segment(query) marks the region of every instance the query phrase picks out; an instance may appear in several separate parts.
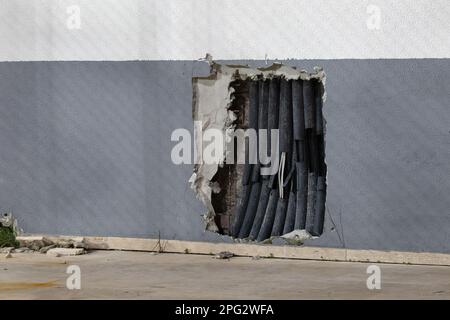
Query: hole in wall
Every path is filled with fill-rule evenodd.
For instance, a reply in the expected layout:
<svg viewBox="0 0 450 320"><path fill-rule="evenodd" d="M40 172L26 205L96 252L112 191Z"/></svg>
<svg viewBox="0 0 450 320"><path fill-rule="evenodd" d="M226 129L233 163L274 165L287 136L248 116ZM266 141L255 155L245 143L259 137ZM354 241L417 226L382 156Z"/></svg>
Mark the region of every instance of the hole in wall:
<svg viewBox="0 0 450 320"><path fill-rule="evenodd" d="M324 90L324 86L320 78L288 78L283 75L240 77L237 72L229 83L232 93L227 108L235 114L234 129L279 129L279 149L277 155L280 165L276 174L268 175L261 175L262 163L251 164L247 162L243 164L228 163L218 166L217 171L209 183L220 186L218 193L211 192L211 203L214 213L213 217L218 233L240 239L261 241L291 233L295 230L305 230L310 235L318 237L323 233L325 213L327 167L325 161L325 122L322 109ZM267 142L270 150L270 134ZM247 161L250 154L246 154Z"/></svg>
<svg viewBox="0 0 450 320"><path fill-rule="evenodd" d="M271 128L280 130L280 157L285 160L280 164L285 168L282 181L284 186L280 186L280 176L263 176L257 172L257 165L246 165L226 164L219 169L212 181L220 184L221 192L212 195L212 203L216 213L215 220L220 233L239 238L262 241L272 236L280 236L296 229L304 229L314 236L319 236L323 233L324 212L326 192L326 168L324 157L323 117L317 96L321 97L321 84L317 81L286 80L280 77L268 80L254 80L250 81L236 80L230 84L234 91L230 109L237 113L236 128L245 129L252 127L260 129L268 129L268 123L271 113L277 112L279 116L272 119ZM252 171L251 182L243 182L245 171ZM255 117L258 123L248 124L253 113L260 113ZM303 116L298 115L301 111Z"/></svg>

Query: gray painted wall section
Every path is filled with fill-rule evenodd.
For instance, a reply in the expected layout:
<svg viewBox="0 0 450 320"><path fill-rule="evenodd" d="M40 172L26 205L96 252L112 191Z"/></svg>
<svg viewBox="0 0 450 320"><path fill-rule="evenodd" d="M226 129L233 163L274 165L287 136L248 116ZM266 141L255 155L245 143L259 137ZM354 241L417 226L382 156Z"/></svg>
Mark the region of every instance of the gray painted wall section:
<svg viewBox="0 0 450 320"><path fill-rule="evenodd" d="M170 152L174 144L169 138L174 128L192 128L192 75L208 75L208 67L198 62L177 62L137 61L130 62L0 62L0 207L4 210L11 208L25 232L59 234L142 237L157 237L159 232L162 238L190 240L229 241L229 239L204 231L200 214L205 210L189 188L187 181L193 171L190 165L176 166L171 163ZM450 60L431 59L427 60L364 60L288 61L284 63L311 70L314 65L321 65L327 73L327 100L324 110L327 122L326 159L328 166L328 182L326 234L307 244L320 246L391 250L450 252L450 112L449 108L450 74ZM262 62L251 62L254 66L266 65Z"/></svg>

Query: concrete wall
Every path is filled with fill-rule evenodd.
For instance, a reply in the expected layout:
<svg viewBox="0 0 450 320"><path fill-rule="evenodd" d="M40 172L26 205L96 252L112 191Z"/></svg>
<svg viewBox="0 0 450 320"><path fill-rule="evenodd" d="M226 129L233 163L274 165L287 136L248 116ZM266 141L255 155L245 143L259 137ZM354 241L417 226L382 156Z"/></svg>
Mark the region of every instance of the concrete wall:
<svg viewBox="0 0 450 320"><path fill-rule="evenodd" d="M189 188L187 181L192 172L192 165L175 166L170 159L170 151L174 144L169 138L175 128L192 128L192 75L208 75L208 67L200 62L184 61L123 61L119 62L0 62L0 207L4 210L11 208L25 232L80 235L155 237L192 240L230 241L226 238L204 231L201 215L205 210ZM448 94L450 90L449 59L410 60L289 60L284 63L311 70L314 65L321 65L327 73L327 101L323 110L327 121L326 160L328 167L328 187L326 221L326 234L308 245L389 250L450 252L450 115ZM252 66L266 65L261 61L252 61Z"/></svg>

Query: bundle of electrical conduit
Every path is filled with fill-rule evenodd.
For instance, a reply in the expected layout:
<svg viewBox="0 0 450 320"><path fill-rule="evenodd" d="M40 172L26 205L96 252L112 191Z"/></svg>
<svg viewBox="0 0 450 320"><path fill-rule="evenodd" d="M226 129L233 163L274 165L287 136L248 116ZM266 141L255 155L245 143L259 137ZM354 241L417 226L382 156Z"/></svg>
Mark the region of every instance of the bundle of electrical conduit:
<svg viewBox="0 0 450 320"><path fill-rule="evenodd" d="M279 129L279 166L277 174L271 176L261 175L261 163L250 163L249 159L256 159L259 150L246 148L246 161L242 178L243 191L241 200L237 205L231 230L231 235L236 238L247 238L251 240L263 241L273 236L279 236L298 229L304 229L314 236L320 236L323 231L326 190L326 166L324 160L324 128L322 112L322 85L316 80L289 80L282 78L263 79L249 82L249 129L268 129L267 140L268 150L271 150L270 129Z"/></svg>

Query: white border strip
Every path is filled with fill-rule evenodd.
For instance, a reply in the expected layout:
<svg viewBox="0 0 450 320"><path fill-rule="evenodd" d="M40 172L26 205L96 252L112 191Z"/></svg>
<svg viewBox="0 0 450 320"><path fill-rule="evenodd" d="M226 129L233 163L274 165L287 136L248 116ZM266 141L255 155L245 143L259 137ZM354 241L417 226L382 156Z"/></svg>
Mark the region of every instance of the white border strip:
<svg viewBox="0 0 450 320"><path fill-rule="evenodd" d="M450 26L450 7L447 0L341 0L286 0L280 1L264 0L77 0L0 0L0 61L12 61L125 60L196 60L210 53L214 59L313 59L450 58L450 42L447 37Z"/></svg>

